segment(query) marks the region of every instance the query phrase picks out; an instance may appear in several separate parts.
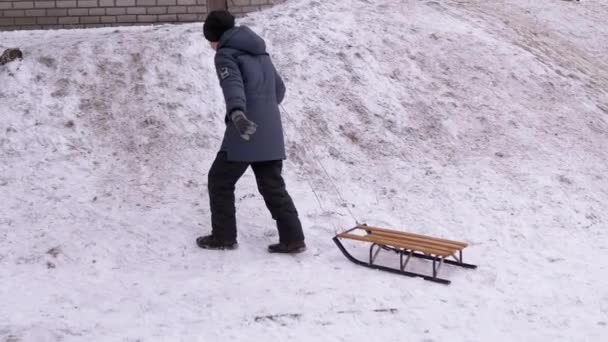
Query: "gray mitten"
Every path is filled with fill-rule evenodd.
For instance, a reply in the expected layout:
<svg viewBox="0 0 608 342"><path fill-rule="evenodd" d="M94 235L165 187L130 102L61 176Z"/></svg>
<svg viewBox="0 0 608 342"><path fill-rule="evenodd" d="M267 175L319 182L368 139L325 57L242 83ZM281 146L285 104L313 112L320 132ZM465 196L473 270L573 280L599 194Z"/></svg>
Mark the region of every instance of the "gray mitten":
<svg viewBox="0 0 608 342"><path fill-rule="evenodd" d="M257 128L257 124L251 121L246 117L244 112L240 110L236 110L232 112L230 117L240 135L243 139L248 141L251 135L255 133Z"/></svg>

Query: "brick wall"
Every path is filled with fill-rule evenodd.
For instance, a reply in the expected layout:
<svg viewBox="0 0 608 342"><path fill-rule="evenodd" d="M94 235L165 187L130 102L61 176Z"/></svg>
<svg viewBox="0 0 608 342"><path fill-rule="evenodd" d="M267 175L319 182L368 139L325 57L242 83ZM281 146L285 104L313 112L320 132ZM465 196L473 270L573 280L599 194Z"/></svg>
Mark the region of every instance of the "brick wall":
<svg viewBox="0 0 608 342"><path fill-rule="evenodd" d="M226 8L237 15L269 7L277 0L0 0L0 31L21 29L73 28L140 25L158 23L181 23L203 21L209 9Z"/></svg>
<svg viewBox="0 0 608 342"><path fill-rule="evenodd" d="M261 9L271 6L273 2L272 0L227 0L227 6L229 11L237 15L255 11Z"/></svg>

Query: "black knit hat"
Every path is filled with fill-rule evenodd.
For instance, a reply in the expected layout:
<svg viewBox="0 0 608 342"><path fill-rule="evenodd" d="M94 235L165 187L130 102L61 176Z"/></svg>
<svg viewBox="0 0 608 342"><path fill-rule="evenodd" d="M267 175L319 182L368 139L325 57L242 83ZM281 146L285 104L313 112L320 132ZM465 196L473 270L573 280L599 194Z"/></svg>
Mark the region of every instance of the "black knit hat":
<svg viewBox="0 0 608 342"><path fill-rule="evenodd" d="M227 11L223 10L216 10L209 13L204 23L203 29L205 38L211 42L219 42L220 39L223 33L229 30L235 26L235 20L234 16Z"/></svg>

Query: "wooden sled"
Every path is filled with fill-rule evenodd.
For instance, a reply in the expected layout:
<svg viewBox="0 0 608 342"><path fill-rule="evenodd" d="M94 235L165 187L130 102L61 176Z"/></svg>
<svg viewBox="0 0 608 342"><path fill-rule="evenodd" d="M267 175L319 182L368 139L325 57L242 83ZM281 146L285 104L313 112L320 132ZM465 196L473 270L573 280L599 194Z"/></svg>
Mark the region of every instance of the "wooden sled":
<svg viewBox="0 0 608 342"><path fill-rule="evenodd" d="M370 268L413 277L421 277L427 280L448 285L450 280L439 278L438 274L442 265L446 264L474 269L478 266L463 262L462 251L467 245L466 243L442 239L364 225L359 225L335 236L333 240L346 258L356 264ZM368 262L356 259L347 251L341 242L341 238L371 243ZM399 268L393 268L375 264L374 260L382 249L395 252L400 255ZM405 269L412 257L424 259L432 261L432 271L430 275L406 271Z"/></svg>

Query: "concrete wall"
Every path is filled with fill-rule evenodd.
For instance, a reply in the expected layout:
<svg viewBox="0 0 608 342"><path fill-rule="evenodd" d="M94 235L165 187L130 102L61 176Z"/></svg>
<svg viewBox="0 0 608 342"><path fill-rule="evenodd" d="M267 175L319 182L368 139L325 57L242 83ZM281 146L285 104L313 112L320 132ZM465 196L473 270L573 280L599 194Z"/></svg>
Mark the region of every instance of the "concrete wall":
<svg viewBox="0 0 608 342"><path fill-rule="evenodd" d="M274 0L0 0L0 31L20 29L74 28L135 25L158 23L174 23L199 22L203 20L210 9L226 8L237 15L269 7L273 4Z"/></svg>

